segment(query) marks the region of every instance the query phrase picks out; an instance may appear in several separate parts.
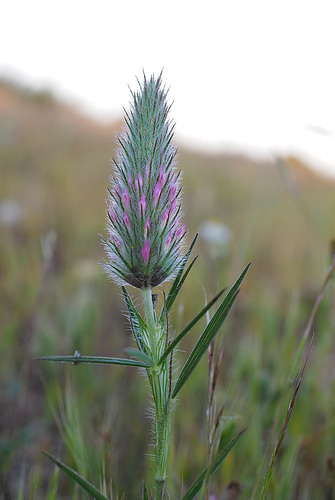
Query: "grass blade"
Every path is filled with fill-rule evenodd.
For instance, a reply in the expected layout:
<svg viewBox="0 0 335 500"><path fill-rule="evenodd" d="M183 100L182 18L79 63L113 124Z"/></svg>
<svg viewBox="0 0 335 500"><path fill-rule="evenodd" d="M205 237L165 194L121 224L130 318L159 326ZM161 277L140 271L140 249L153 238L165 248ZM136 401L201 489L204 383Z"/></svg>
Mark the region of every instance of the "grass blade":
<svg viewBox="0 0 335 500"><path fill-rule="evenodd" d="M43 356L35 358L35 359L43 361L56 362L69 362L75 365L80 364L96 364L119 365L127 366L142 367L147 368L148 364L141 361L119 358L104 357L94 356L87 356L76 355L72 356Z"/></svg>
<svg viewBox="0 0 335 500"><path fill-rule="evenodd" d="M75 481L87 492L96 500L108 500L108 498L103 495L97 488L71 468L48 453L43 451L42 453L55 463L60 469L66 473Z"/></svg>
<svg viewBox="0 0 335 500"><path fill-rule="evenodd" d="M130 320L131 325L138 347L141 351L146 352L146 349L142 339L142 333L147 327L146 323L136 309L125 287L123 285L122 289L125 301L128 309Z"/></svg>
<svg viewBox="0 0 335 500"><path fill-rule="evenodd" d="M149 500L149 499L146 486L144 481L143 480L142 496L142 500Z"/></svg>
<svg viewBox="0 0 335 500"><path fill-rule="evenodd" d="M226 290L224 289L218 293L193 319L177 336L171 343L165 351L159 361L158 365L160 365L164 360L170 353L180 342L186 335L195 325L203 316L218 299L222 294Z"/></svg>
<svg viewBox="0 0 335 500"><path fill-rule="evenodd" d="M229 442L225 448L218 453L213 463L209 466L200 474L186 494L183 496L182 500L190 500L194 499L199 492L201 488L206 477L211 477L216 471L220 466L229 453L236 444L238 440L245 431L245 429L238 434Z"/></svg>
<svg viewBox="0 0 335 500"><path fill-rule="evenodd" d="M332 260L328 272L321 289L316 299L311 313L303 335L298 347L298 353L297 351L296 361L292 369L291 374L291 378L294 378L295 373L298 371L298 368L307 339L310 335L315 318L322 301L329 285L331 281L334 277L335 269L335 254L332 254Z"/></svg>
<svg viewBox="0 0 335 500"><path fill-rule="evenodd" d="M237 280L231 288L206 327L192 351L183 368L176 383L171 397L174 398L191 374L208 348L228 314L235 300L242 282L251 264L250 262L245 268Z"/></svg>
<svg viewBox="0 0 335 500"><path fill-rule="evenodd" d="M272 454L269 467L265 476L261 493L260 500L264 500L267 492L272 474L278 460L279 456L279 452L286 433L289 421L296 401L297 395L301 385L305 370L312 346L312 343L306 356L305 361L303 366L299 377L293 389L292 394L288 408L280 431L277 440L275 447Z"/></svg>

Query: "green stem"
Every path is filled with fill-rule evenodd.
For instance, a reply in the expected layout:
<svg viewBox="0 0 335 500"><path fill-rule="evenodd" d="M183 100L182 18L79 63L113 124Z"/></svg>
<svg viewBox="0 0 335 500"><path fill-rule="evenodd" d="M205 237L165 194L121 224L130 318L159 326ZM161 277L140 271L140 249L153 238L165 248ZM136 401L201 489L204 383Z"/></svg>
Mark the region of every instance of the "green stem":
<svg viewBox="0 0 335 500"><path fill-rule="evenodd" d="M147 369L155 406L155 449L156 455L154 500L163 500L165 488L167 468L168 452L171 435L171 422L170 371L168 363L168 358L159 366ZM163 353L165 346L165 332L162 331L160 326L156 324L156 319L152 299L151 288L142 289L146 320L148 339L150 343L149 348L154 361L157 363Z"/></svg>
<svg viewBox="0 0 335 500"><path fill-rule="evenodd" d="M167 366L164 366L159 374L153 374L151 377L151 382L155 404L155 435L156 461L155 484L155 491L154 500L162 500L164 497L164 492L166 479L168 455L169 446L171 434L171 401L170 403L167 375Z"/></svg>

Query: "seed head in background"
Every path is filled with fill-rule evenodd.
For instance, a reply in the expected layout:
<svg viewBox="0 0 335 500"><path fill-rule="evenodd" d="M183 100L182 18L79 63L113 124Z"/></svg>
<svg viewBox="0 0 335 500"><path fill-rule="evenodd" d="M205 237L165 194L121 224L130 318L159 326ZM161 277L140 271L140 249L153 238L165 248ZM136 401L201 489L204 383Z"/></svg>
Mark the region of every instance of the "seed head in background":
<svg viewBox="0 0 335 500"><path fill-rule="evenodd" d="M132 100L130 112L125 111L126 130L118 139L119 143L116 160L113 160L115 171L109 191L107 218L109 238L103 238L108 260L103 265L108 275L119 284L128 284L141 289L154 287L173 277L177 271L183 258L182 251L183 243L186 233L185 224L181 225L181 188L179 184L181 173L176 170L177 149L172 143L174 125L168 118L170 108L166 102L167 92L161 83L161 74L156 80L153 75L148 81L144 74L144 81L137 92L132 93Z"/></svg>

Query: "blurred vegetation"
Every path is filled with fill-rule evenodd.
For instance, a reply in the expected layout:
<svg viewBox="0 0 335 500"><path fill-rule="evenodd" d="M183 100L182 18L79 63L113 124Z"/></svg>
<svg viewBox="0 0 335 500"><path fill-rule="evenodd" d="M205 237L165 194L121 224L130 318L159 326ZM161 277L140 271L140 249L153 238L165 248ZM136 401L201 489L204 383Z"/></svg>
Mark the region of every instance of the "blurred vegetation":
<svg viewBox="0 0 335 500"><path fill-rule="evenodd" d="M98 263L104 257L98 234L104 231L106 186L112 170L108 160L114 154L115 134L122 124L100 125L57 101L48 91L33 92L3 79L0 83L0 490L0 499L86 498L62 474L58 474L40 450L48 451L85 474L93 483L107 491L112 477L113 498L138 498L143 477L149 476L151 436L145 383L135 370L115 367L48 365L35 361L34 356L60 354L123 355L123 348L133 345L118 287L108 282ZM276 158L262 162L238 156L204 155L180 148L179 167L183 172L185 220L192 235L211 220L229 227L232 238L215 246L200 236L196 251L200 255L170 320L175 330L186 324L205 301L221 287L231 284L248 261L253 263L232 312L217 340L224 348L217 398L218 406L224 404L223 437L243 428L247 430L214 478L212 486L219 499L232 480L243 485L240 499L256 499L292 390L291 370L295 363L298 344L329 265L330 242L335 236L335 208L334 183L311 172L296 158ZM335 291L333 283L314 324L315 343L269 491L269 499L335 499L335 312ZM206 464L206 411L207 365L203 361L181 392L176 410L169 481L170 498L179 498L184 484L189 486ZM200 331L200 326L184 343L180 358L184 358Z"/></svg>

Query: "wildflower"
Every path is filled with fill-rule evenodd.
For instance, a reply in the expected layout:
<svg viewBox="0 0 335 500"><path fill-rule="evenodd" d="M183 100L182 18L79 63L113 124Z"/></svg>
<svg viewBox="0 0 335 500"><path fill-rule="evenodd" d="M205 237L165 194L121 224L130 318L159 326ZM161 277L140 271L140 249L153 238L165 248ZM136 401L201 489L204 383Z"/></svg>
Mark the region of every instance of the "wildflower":
<svg viewBox="0 0 335 500"><path fill-rule="evenodd" d="M144 215L146 208L146 201L144 193L143 195L142 193L141 198L139 204L139 216Z"/></svg>
<svg viewBox="0 0 335 500"><path fill-rule="evenodd" d="M147 240L146 240L143 248L141 251L144 263L147 264L149 260L150 252L150 241L148 237Z"/></svg>
<svg viewBox="0 0 335 500"><path fill-rule="evenodd" d="M167 93L161 83L161 75L157 80L153 75L148 82L144 75L144 81L138 92L133 92L130 112L125 115L127 130L118 139L119 144L115 166L115 173L109 190L108 209L107 213L109 238L104 239L107 255L107 260L104 265L106 271L117 282L123 284L127 283L138 288L151 288L173 277L181 264L183 241L187 231L185 225L180 225L181 209L181 190L179 185L180 173L175 171L177 152L176 147L171 143L174 126L168 118L169 108L166 101Z"/></svg>

